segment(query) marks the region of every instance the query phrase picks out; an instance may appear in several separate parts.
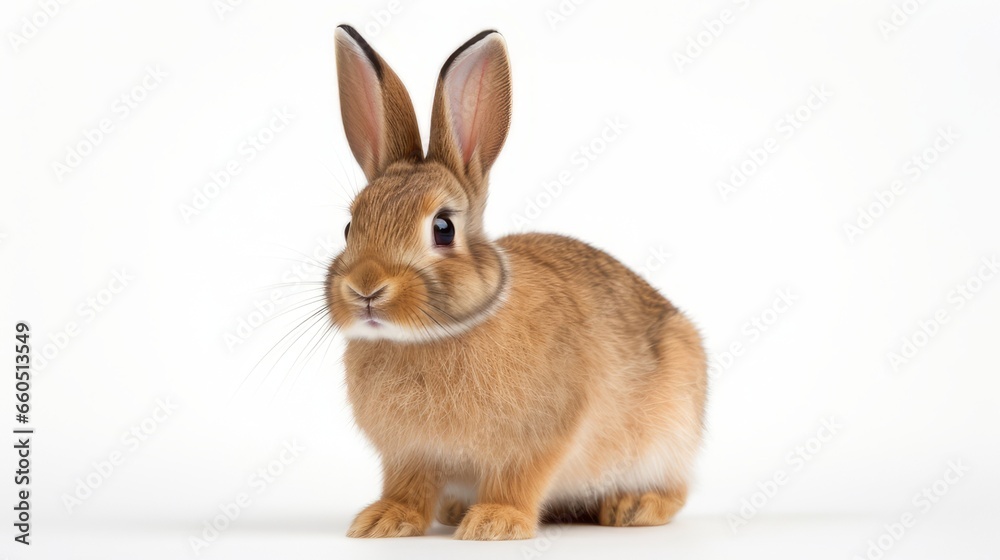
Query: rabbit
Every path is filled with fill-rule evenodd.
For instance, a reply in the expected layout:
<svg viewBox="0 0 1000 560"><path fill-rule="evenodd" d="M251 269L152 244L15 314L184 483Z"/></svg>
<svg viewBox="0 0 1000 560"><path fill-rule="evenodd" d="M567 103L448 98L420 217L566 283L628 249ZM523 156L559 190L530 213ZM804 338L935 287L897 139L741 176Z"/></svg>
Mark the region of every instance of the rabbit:
<svg viewBox="0 0 1000 560"><path fill-rule="evenodd" d="M491 239L483 232L488 174L505 141L511 121L511 72L505 41L497 31L482 31L457 49L442 66L437 83L426 156L409 94L396 74L353 27L341 25L334 34L341 113L348 143L368 183L351 202L344 249L330 263L324 287L328 316L346 340L343 357L348 398L357 425L380 455L383 484L381 497L358 514L348 530L349 537L396 537L424 535L434 520L456 527L453 538L468 540L532 539L541 522L586 522L609 526L653 526L667 523L685 503L694 460L702 439L707 384L706 358L699 333L690 320L634 272L604 252L573 238L532 232Z"/></svg>

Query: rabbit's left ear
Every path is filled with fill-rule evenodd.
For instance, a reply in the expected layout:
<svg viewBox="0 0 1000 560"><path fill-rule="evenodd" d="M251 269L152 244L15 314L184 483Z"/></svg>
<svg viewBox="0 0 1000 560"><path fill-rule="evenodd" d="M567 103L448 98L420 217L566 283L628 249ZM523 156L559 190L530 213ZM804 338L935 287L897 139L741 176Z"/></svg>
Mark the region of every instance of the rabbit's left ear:
<svg viewBox="0 0 1000 560"><path fill-rule="evenodd" d="M510 66L505 42L498 32L490 30L479 33L451 55L441 70L434 100L428 158L437 160L449 167L472 191L469 195L484 196L486 176L504 144L510 126L512 93Z"/></svg>
<svg viewBox="0 0 1000 560"><path fill-rule="evenodd" d="M375 179L393 162L405 159L418 160L422 158L423 152L415 113L408 93L398 77L385 62L369 45L353 27L342 25L336 29L336 56L342 118L349 145L369 182Z"/></svg>

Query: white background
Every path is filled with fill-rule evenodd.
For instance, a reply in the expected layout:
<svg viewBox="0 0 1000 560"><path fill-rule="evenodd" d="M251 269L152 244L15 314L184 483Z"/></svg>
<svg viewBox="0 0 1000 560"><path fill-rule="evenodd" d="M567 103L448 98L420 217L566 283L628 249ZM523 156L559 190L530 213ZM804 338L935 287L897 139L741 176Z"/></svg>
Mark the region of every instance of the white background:
<svg viewBox="0 0 1000 560"><path fill-rule="evenodd" d="M44 3L16 0L0 7L0 284L4 363L11 363L15 321L31 322L35 357L54 355L33 379L32 547L13 543L13 451L4 451L0 555L12 558L194 558L189 540L243 491L252 501L200 556L217 558L546 557L623 554L635 557L853 558L909 511L916 522L898 538L882 537L886 558L989 557L996 549L1000 419L995 351L1000 320L1000 276L980 280L981 259L1000 256L996 170L1000 116L1000 4L968 1L869 1L562 2L268 2L250 0L220 15L217 1L67 3L33 34L23 28ZM435 78L446 56L480 29L497 28L507 39L514 75L514 116L509 138L493 172L487 229L498 235L513 231L534 203L526 227L584 238L636 268L696 320L715 359L706 440L689 504L672 525L647 529L572 527L545 531L537 541L489 544L452 542L442 527L423 539L356 541L343 537L353 514L379 494L378 460L351 424L337 342L327 341L306 361L310 332L286 353L281 338L307 316L310 284L279 287L278 315L235 345L226 341L278 285L301 272L309 283L322 279L322 270L308 263L340 248L348 200L364 183L341 132L332 33L338 23L353 23L408 85L426 139ZM735 193L723 198L718 186L771 138L776 148ZM305 448L263 491L249 477L276 459L286 441ZM968 469L927 512L912 499L944 476L951 461ZM70 172L54 169L104 118L114 126ZM13 380L3 382L3 425L14 427ZM221 191L206 186L232 159L241 167ZM248 135L272 140L250 162L240 150ZM889 360L914 336L922 347L898 369ZM844 230L872 205L877 216L858 236ZM609 118L627 127L611 143L597 143ZM948 315L930 337L914 333L940 309ZM121 435L144 423L153 432L133 447ZM149 67L166 73L155 88L137 91ZM273 110L293 115L282 131L267 131ZM825 443L813 439L829 418L841 427ZM886 207L876 201L897 179L904 187ZM957 136L944 152L932 148L940 129ZM209 194L189 222L181 212L198 194ZM563 173L571 179L553 198L543 187ZM106 478L97 468L117 451L123 460ZM959 284L979 290L959 308L954 291ZM830 97L805 110L812 88L825 88ZM758 336L744 326L757 316L772 323ZM71 509L65 496L87 495L86 478L101 484ZM771 307L780 289L793 294L793 305ZM789 137L781 121L798 110L798 126ZM157 399L177 408L157 424ZM580 147L603 149L582 168ZM121 95L143 97L125 114ZM935 160L917 174L912 156ZM767 497L762 492L776 476L785 482ZM132 279L123 287L112 278L123 270ZM733 342L744 352L723 362ZM807 446L808 462L788 457Z"/></svg>

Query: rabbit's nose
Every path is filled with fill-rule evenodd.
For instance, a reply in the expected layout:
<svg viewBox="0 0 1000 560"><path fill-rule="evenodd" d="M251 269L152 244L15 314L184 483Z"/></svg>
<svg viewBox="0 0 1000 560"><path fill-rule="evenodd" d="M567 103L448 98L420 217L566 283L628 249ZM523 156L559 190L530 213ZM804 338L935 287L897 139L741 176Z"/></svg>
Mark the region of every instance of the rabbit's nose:
<svg viewBox="0 0 1000 560"><path fill-rule="evenodd" d="M352 293L360 300L365 303L370 304L372 303L382 296L386 294L388 284L384 284L374 289L368 290L360 289L348 283L347 286Z"/></svg>

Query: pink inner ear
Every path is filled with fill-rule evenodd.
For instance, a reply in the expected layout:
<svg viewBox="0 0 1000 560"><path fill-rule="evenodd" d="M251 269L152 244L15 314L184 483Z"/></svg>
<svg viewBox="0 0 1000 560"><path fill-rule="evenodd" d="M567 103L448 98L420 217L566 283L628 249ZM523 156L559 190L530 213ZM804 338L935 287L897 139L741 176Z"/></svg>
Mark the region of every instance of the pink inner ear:
<svg viewBox="0 0 1000 560"><path fill-rule="evenodd" d="M469 163L479 143L479 133L482 107L485 94L485 78L489 65L489 58L484 55L483 49L474 48L456 60L449 71L445 85L448 95L448 103L457 144L465 165Z"/></svg>
<svg viewBox="0 0 1000 560"><path fill-rule="evenodd" d="M345 130L351 149L366 175L374 173L378 168L385 151L384 108L381 85L374 67L360 46L345 33L338 32L338 63L344 65L339 69L342 107Z"/></svg>
<svg viewBox="0 0 1000 560"><path fill-rule="evenodd" d="M362 93L364 118L362 123L364 140L367 145L372 163L377 166L381 159L383 137L381 129L383 118L381 112L381 91L376 73L366 59L359 57L355 59L355 71L358 76Z"/></svg>

